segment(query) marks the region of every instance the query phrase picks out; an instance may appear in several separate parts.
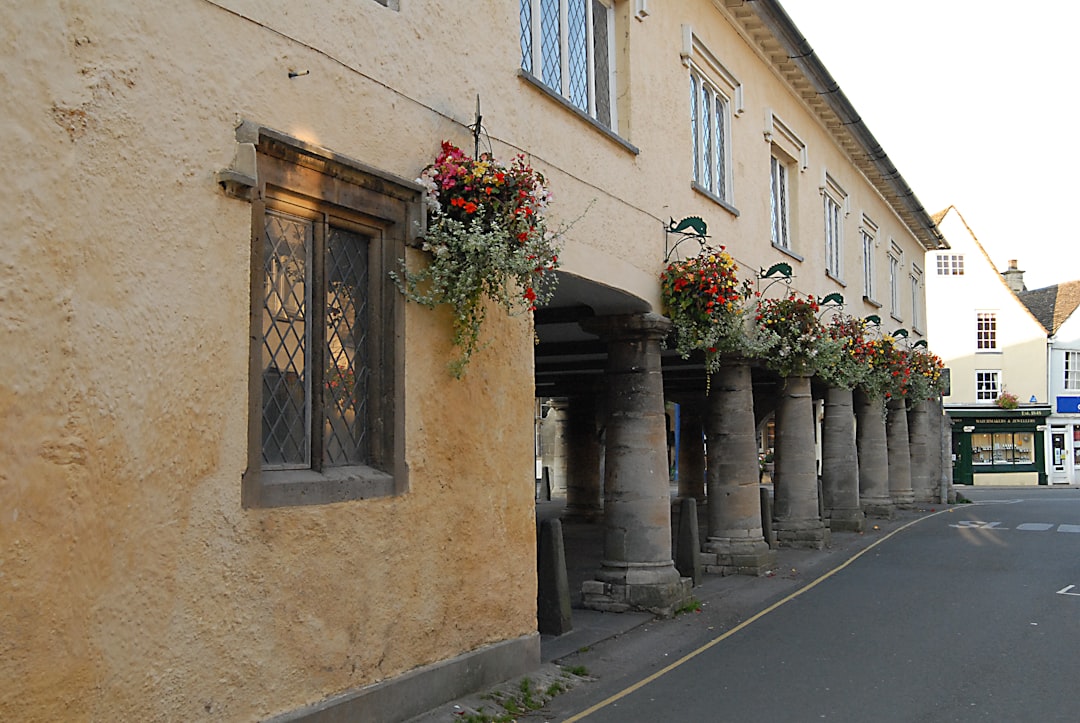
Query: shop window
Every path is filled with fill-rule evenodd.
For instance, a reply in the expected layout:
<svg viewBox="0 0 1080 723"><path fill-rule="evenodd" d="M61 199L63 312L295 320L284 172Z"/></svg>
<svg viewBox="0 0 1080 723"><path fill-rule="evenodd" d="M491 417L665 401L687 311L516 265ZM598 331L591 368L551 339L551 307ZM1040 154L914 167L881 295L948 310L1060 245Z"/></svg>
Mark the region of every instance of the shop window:
<svg viewBox="0 0 1080 723"><path fill-rule="evenodd" d="M980 467L1002 467L1007 468L1018 465L1031 465L1035 463L1034 454L1034 435L1030 432L997 432L993 433L972 433L973 464Z"/></svg>

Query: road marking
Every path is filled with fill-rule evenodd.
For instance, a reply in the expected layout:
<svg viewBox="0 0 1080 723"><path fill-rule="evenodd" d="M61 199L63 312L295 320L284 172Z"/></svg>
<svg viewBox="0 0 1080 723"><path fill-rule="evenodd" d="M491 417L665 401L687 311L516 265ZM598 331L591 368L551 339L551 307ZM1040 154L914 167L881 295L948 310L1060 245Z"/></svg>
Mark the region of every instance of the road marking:
<svg viewBox="0 0 1080 723"><path fill-rule="evenodd" d="M950 527L961 528L990 529L1003 530L1011 529L1009 528L998 527L1003 523L999 522L992 522L964 520L954 524L950 523Z"/></svg>
<svg viewBox="0 0 1080 723"><path fill-rule="evenodd" d="M695 650L688 653L678 660L659 670L617 693L577 714L566 719L563 723L574 723L620 700L705 652L778 608L803 594L847 567L868 552L892 537L917 523L951 511L947 508L913 520L885 535L854 555L846 561L799 589L761 611Z"/></svg>
<svg viewBox="0 0 1080 723"><path fill-rule="evenodd" d="M1058 532L1080 533L1080 525L1067 524L1063 524L1058 527Z"/></svg>
<svg viewBox="0 0 1080 723"><path fill-rule="evenodd" d="M1022 523L1015 528L1018 530L1045 531L1051 529L1055 525L1052 523Z"/></svg>
<svg viewBox="0 0 1080 723"><path fill-rule="evenodd" d="M1061 590L1057 591L1057 594L1065 595L1074 596L1080 597L1080 593L1070 592L1070 590L1074 589L1077 585L1069 585Z"/></svg>

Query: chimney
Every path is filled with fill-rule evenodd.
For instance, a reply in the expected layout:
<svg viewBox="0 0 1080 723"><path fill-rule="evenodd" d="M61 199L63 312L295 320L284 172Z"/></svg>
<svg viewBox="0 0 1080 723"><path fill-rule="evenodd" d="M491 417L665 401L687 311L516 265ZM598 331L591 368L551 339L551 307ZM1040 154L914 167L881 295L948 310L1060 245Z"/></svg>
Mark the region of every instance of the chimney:
<svg viewBox="0 0 1080 723"><path fill-rule="evenodd" d="M1022 292L1027 290L1023 277L1025 272L1018 269L1018 261L1014 259L1008 261L1008 269L1002 274L1007 285L1014 294Z"/></svg>

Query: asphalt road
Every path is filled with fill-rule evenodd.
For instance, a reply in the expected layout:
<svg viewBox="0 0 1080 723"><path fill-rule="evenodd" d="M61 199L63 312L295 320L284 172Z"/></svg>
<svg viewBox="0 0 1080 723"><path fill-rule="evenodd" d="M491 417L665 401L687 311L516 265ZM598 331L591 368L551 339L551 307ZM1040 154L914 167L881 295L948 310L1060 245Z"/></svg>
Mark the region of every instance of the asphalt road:
<svg viewBox="0 0 1080 723"><path fill-rule="evenodd" d="M1035 489L963 489L975 503L924 515L822 580L823 568L799 588L738 627L720 621L700 628L688 627L670 647L634 648L632 639L621 643L622 667L593 689L593 701L571 694L546 713L549 720L619 721L1080 721L1080 489Z"/></svg>

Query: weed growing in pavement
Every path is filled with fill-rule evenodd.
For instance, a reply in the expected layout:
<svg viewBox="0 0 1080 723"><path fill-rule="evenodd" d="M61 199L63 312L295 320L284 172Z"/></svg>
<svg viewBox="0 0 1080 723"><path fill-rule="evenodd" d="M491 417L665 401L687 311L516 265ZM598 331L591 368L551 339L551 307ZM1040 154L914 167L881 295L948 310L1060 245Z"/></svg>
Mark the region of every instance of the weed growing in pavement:
<svg viewBox="0 0 1080 723"><path fill-rule="evenodd" d="M687 602L675 610L675 616L686 613L693 612L701 612L701 602L692 596Z"/></svg>

